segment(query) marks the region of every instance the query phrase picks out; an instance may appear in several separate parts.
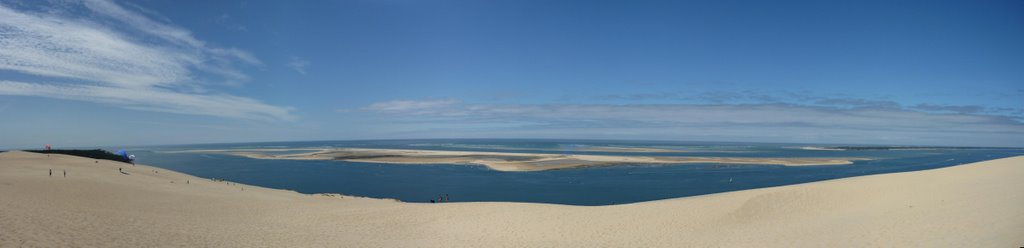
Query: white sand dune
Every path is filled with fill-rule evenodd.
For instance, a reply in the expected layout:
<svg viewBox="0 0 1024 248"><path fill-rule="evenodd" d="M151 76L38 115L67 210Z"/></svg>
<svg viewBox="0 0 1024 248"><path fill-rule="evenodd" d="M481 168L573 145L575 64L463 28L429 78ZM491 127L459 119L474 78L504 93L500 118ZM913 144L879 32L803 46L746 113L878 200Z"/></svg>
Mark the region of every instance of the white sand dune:
<svg viewBox="0 0 1024 248"><path fill-rule="evenodd" d="M1015 157L933 170L859 177L812 183L622 205L591 207L520 203L467 203L417 204L365 198L313 195L212 181L152 167L58 155L10 152L0 153L0 247L41 247L98 246L143 247L166 246L207 247L383 247L702 247L713 246L736 247L1015 247L1024 246L1024 157Z"/></svg>

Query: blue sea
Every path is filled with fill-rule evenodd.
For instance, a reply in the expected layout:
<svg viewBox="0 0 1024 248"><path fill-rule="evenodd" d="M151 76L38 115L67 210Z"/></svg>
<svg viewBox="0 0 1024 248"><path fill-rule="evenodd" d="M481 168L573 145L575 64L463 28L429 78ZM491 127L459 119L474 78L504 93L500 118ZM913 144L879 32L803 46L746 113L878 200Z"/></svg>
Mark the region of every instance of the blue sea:
<svg viewBox="0 0 1024 248"><path fill-rule="evenodd" d="M810 150L803 148L827 145L702 142L563 140L456 139L450 140L419 140L319 141L184 145L129 148L139 163L181 172L205 178L215 178L264 187L292 190L303 193L338 193L346 195L396 199L407 202L428 202L446 193L453 202L477 202L486 201L547 203L577 205L604 205L629 203L802 183L865 175L924 170L1013 156L1024 155L1024 148L948 148L865 150ZM330 161L265 160L226 155L175 152L200 149L243 149L249 148L380 148L572 154L642 155L647 156L786 157L813 157L870 158L845 165L788 167L773 165L701 164L611 166L532 172L502 172L475 165L417 165ZM654 148L662 152L625 152L607 151L604 147L623 148ZM311 150L281 151L280 153L307 152Z"/></svg>

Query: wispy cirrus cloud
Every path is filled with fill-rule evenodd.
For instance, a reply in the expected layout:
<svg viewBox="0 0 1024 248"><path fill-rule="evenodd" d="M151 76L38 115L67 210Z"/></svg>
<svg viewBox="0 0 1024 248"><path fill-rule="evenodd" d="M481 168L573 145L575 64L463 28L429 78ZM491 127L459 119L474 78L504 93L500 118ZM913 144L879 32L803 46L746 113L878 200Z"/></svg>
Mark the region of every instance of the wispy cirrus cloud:
<svg viewBox="0 0 1024 248"><path fill-rule="evenodd" d="M264 104L249 98L220 94L213 95L205 94L185 94L159 89L139 90L128 88L113 87L92 85L68 85L6 81L0 81L0 95L44 96L59 99L97 102L111 104L131 109L186 114L206 115L233 118L264 120L291 119L290 109Z"/></svg>
<svg viewBox="0 0 1024 248"><path fill-rule="evenodd" d="M409 123L412 127L430 124L433 133L455 136L470 136L491 137L495 136L581 138L716 140L782 142L898 144L979 145L1024 146L1024 124L1009 117L963 113L929 113L908 108L884 106L855 107L841 106L817 106L775 103L751 104L464 104L455 100L439 101L398 100L371 104L366 110L382 115L391 123Z"/></svg>
<svg viewBox="0 0 1024 248"><path fill-rule="evenodd" d="M980 106L966 105L948 105L926 104L916 104L918 105L911 106L911 108L920 110L941 112L945 112L965 114L971 114L985 112L986 108Z"/></svg>
<svg viewBox="0 0 1024 248"><path fill-rule="evenodd" d="M288 67L303 75L307 75L307 71L306 69L310 64L310 62L304 59L302 59L298 57L292 57L286 64Z"/></svg>
<svg viewBox="0 0 1024 248"><path fill-rule="evenodd" d="M195 38L189 30L161 21L156 20L107 0L86 0L80 1L60 2L65 5L37 8L17 8L0 3L0 69L24 74L26 79L0 81L0 94L30 96L116 104L126 108L177 113L253 119L288 120L293 119L290 108L266 104L254 99L219 93L210 93L209 87L217 84L238 85L250 78L239 68L250 66L259 66L263 63L253 55L238 49L217 47Z"/></svg>
<svg viewBox="0 0 1024 248"><path fill-rule="evenodd" d="M673 92L605 95L594 97L595 100L629 103L671 102L693 104L783 104L832 108L881 108L908 109L922 112L937 113L981 114L1011 117L1020 120L1024 120L1024 114L1020 113L1024 109L973 105L939 104L927 103L903 104L884 98L876 98L870 99L854 97L842 94L824 94L808 92L778 92L770 93L747 90L734 92L726 91L696 92L681 93Z"/></svg>
<svg viewBox="0 0 1024 248"><path fill-rule="evenodd" d="M366 109L374 111L393 112L413 112L425 114L435 112L421 112L426 111L442 110L460 103L460 101L453 99L442 99L440 100L397 100L374 103L368 106Z"/></svg>
<svg viewBox="0 0 1024 248"><path fill-rule="evenodd" d="M845 96L830 96L805 92L781 92L769 93L750 90L742 91L723 91L689 92L683 93L673 92L627 94L618 94L598 96L594 99L603 100L626 101L633 102L668 101L701 104L733 104L737 103L760 104L766 104L771 103L828 106L837 107L841 106L848 107L890 107L899 106L895 102L882 99L868 99Z"/></svg>
<svg viewBox="0 0 1024 248"><path fill-rule="evenodd" d="M245 25L237 24L232 16L227 14L223 14L215 19L215 23L229 30L238 31L246 31L249 29Z"/></svg>

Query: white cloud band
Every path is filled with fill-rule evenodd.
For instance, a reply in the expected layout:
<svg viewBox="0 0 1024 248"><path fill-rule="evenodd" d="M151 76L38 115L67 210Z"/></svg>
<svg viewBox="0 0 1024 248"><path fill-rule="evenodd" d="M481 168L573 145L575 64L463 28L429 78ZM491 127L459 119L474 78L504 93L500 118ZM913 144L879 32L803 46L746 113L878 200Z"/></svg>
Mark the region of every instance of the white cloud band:
<svg viewBox="0 0 1024 248"><path fill-rule="evenodd" d="M267 105L252 99L224 94L199 94L190 92L207 92L211 82L220 81L232 85L248 79L247 75L236 67L240 65L261 65L260 61L250 54L237 49L213 47L195 38L188 30L151 19L106 0L85 0L43 12L34 12L16 9L0 4L0 69L20 73L30 79L0 82L0 94L43 97L117 104L125 108L186 114L207 115L224 117L287 120L293 119L290 108ZM87 20L71 15L67 8L84 11L93 19Z"/></svg>
<svg viewBox="0 0 1024 248"><path fill-rule="evenodd" d="M583 138L715 140L735 140L771 142L794 142L932 144L1020 146L1024 136L1024 124L1005 116L953 113L931 113L896 107L872 107L842 108L785 104L718 104L710 105L688 104L520 104L503 105L459 104L457 100L431 101L399 100L372 104L364 110L378 113L392 123L410 123L409 127L430 125L432 132L449 136Z"/></svg>

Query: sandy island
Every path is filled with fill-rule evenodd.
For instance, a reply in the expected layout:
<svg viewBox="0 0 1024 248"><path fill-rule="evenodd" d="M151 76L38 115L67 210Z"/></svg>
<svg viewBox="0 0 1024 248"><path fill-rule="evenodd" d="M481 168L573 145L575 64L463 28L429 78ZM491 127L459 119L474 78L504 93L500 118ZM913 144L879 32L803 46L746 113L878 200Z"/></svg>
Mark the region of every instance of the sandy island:
<svg viewBox="0 0 1024 248"><path fill-rule="evenodd" d="M636 247L1016 247L1024 245L1024 168L1024 156L923 171L877 175L639 203L607 206L574 206L543 204L490 202L427 204L331 195L309 195L204 179L153 167L61 155L47 155L22 152L0 152L0 247L156 247L175 246L200 247Z"/></svg>
<svg viewBox="0 0 1024 248"><path fill-rule="evenodd" d="M690 157L668 156L625 156L529 153L460 151L355 148L297 148L293 149L233 149L211 150L189 150L180 152L210 153L234 155L260 159L328 160L402 164L460 164L483 165L498 171L536 171L601 166L649 164L719 163L724 164L754 164L796 166L852 164L853 160L865 160L861 158L773 158L729 157ZM306 151L315 150L311 152L288 154L274 154L269 152Z"/></svg>
<svg viewBox="0 0 1024 248"><path fill-rule="evenodd" d="M512 147L501 145L467 145L445 144L419 144L415 146L438 146L451 148L476 149L508 150L515 151L535 151L539 150L557 152L612 152L635 153L681 153L692 152L692 150L651 147L612 146L610 145L564 145L558 148L526 147Z"/></svg>

